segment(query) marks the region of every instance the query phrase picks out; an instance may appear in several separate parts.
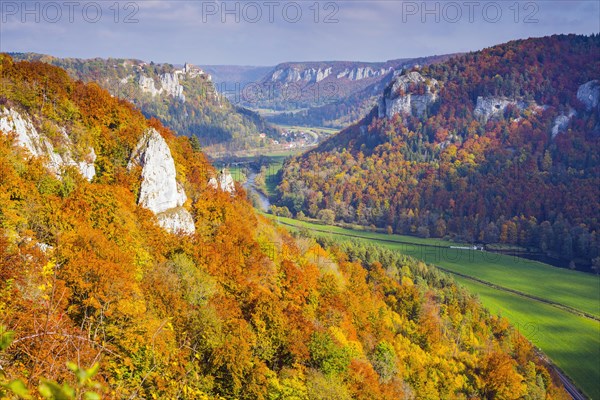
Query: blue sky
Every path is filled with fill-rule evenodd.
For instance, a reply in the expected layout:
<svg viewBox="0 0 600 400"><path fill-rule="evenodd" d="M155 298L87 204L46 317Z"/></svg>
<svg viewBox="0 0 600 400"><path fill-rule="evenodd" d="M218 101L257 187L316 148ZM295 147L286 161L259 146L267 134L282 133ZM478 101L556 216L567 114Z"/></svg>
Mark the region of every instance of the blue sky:
<svg viewBox="0 0 600 400"><path fill-rule="evenodd" d="M29 51L64 57L112 57L137 58L149 61L178 63L189 62L197 64L272 65L286 61L311 61L344 60L374 61L476 50L514 39L565 33L590 34L600 32L600 0L466 1L317 1L313 0L281 1L166 1L18 1L0 0L0 52Z"/></svg>

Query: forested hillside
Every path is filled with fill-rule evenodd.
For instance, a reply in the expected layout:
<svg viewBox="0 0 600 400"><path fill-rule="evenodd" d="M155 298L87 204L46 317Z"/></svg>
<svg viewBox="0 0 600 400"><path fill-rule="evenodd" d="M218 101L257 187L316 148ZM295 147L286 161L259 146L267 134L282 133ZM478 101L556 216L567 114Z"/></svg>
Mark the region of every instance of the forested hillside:
<svg viewBox="0 0 600 400"><path fill-rule="evenodd" d="M41 62L16 62L6 55L0 55L0 327L0 397L24 390L21 381L37 395L36 387L42 382L41 394L62 393L59 398L71 398L69 387L77 387L73 363L90 370L78 372L77 378L90 390L106 398L349 399L447 398L566 399L531 345L503 319L488 315L474 298L431 267L402 256L360 248L323 248L311 238L295 238L254 213L241 187L226 191L209 183L215 172L201 152L193 149L187 136L176 136L156 120L148 120L130 104L111 95L96 84L72 80L65 71ZM185 232L166 222L183 222L189 214L193 222ZM154 208L153 201L162 196L169 205Z"/></svg>
<svg viewBox="0 0 600 400"><path fill-rule="evenodd" d="M90 59L60 58L32 53L12 54L17 60L41 61L64 68L73 78L88 82L95 82L115 96L129 101L136 105L146 117L158 119L166 126L182 135L198 138L201 145L211 154L260 147L270 144L269 137L261 138L260 133L277 138L277 130L265 122L260 116L247 110L239 109L218 93L212 82L211 77L198 67L187 64L181 69L169 64L158 64L129 59Z"/></svg>
<svg viewBox="0 0 600 400"><path fill-rule="evenodd" d="M288 162L284 167L279 188L279 205L312 217L333 213L336 220L378 226L395 232L437 237L454 236L463 241L506 244L537 249L588 266L600 253L600 81L600 36L561 35L536 39L520 40L454 58L439 64L414 69L396 77L380 97L379 103L365 119L302 156Z"/></svg>

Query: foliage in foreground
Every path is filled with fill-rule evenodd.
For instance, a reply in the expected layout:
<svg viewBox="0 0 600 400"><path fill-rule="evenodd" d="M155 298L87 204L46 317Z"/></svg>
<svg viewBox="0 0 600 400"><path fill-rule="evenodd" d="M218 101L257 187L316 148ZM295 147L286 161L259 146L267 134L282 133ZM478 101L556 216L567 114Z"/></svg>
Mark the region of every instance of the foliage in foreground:
<svg viewBox="0 0 600 400"><path fill-rule="evenodd" d="M69 361L82 365L101 365L93 380L106 389L106 398L368 399L403 398L565 398L529 344L502 319L489 316L470 295L423 264L409 259L359 258L334 248L326 250L312 239L295 238L254 213L240 187L236 196L209 188L207 181L213 169L185 137L178 137L93 84L72 81L63 70L40 63L13 63L9 57L0 57L2 107L17 109L47 134L63 126L75 146L92 144L97 153L97 176L89 183L74 170L66 169L60 179L48 174L41 160L32 158L15 146L12 135L0 134L0 324L14 333L14 339L0 356L3 383L18 380L33 394L42 381L42 396L60 390L76 396L83 395L77 378L86 380L97 371L76 369ZM179 178L186 190L196 225L195 235L172 235L156 226L154 215L136 205L140 171L127 171L127 160L143 131L150 125L157 128L171 147Z"/></svg>

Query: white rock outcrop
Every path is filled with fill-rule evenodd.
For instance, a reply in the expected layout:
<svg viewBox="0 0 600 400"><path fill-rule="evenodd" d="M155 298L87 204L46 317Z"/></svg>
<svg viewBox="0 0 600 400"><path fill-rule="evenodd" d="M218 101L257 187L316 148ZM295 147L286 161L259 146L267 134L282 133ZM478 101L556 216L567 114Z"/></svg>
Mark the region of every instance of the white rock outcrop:
<svg viewBox="0 0 600 400"><path fill-rule="evenodd" d="M235 187L234 180L232 176L227 169L222 169L219 173L217 177L213 177L209 180L208 184L215 189L219 189L226 192L233 194L235 193Z"/></svg>
<svg viewBox="0 0 600 400"><path fill-rule="evenodd" d="M579 87L577 93L577 97L585 106L587 111L591 111L595 108L600 104L600 81L596 80L592 80L584 84Z"/></svg>
<svg viewBox="0 0 600 400"><path fill-rule="evenodd" d="M142 167L141 175L142 179L138 200L138 204L156 214L160 225L171 232L193 233L195 228L192 216L186 209L182 208L187 199L184 189L176 180L176 168L170 149L162 136L153 128L149 128L140 140L133 152L128 166L128 170L138 165Z"/></svg>
<svg viewBox="0 0 600 400"><path fill-rule="evenodd" d="M322 81L330 75L332 71L331 67L326 68L309 68L302 71L296 68L292 68L287 70L282 70L277 73L277 78L282 78L287 83L302 81L310 83L314 83Z"/></svg>
<svg viewBox="0 0 600 400"><path fill-rule="evenodd" d="M575 110L571 109L566 115L562 114L556 117L551 131L553 138L561 132L565 131L572 117L576 115Z"/></svg>
<svg viewBox="0 0 600 400"><path fill-rule="evenodd" d="M340 70L334 71L333 67L310 67L304 68L297 66L287 66L284 68L279 68L273 71L269 79L272 82L278 82L284 84L288 84L297 82L314 83L320 82L332 75L339 79L343 78L354 81L384 75L390 71L384 67L379 69L368 66L362 67L347 68Z"/></svg>
<svg viewBox="0 0 600 400"><path fill-rule="evenodd" d="M486 122L491 118L502 114L508 105L515 105L521 110L526 108L527 104L524 102L503 97L487 96L486 97L478 96L476 105L474 111L474 115Z"/></svg>
<svg viewBox="0 0 600 400"><path fill-rule="evenodd" d="M97 157L93 148L90 148L87 155L80 161L75 161L72 154L73 144L65 129L61 127L60 131L62 135L62 154L56 153L51 143L47 140L46 147L47 145L48 168L59 177L63 168L69 166L75 166L84 178L90 181L96 176L95 162Z"/></svg>
<svg viewBox="0 0 600 400"><path fill-rule="evenodd" d="M167 94L185 101L185 97L183 93L183 86L179 82L177 74L171 74L167 73L162 75L160 80L162 89Z"/></svg>
<svg viewBox="0 0 600 400"><path fill-rule="evenodd" d="M332 72L332 68L330 67L325 69L320 69L316 71L316 79L315 77L316 82L319 82L323 80L329 76Z"/></svg>
<svg viewBox="0 0 600 400"><path fill-rule="evenodd" d="M301 80L301 76L300 71L296 68L286 68L284 69L279 69L273 72L271 76L271 81L282 81L285 83L297 82L297 81Z"/></svg>
<svg viewBox="0 0 600 400"><path fill-rule="evenodd" d="M55 176L60 177L64 167L73 166L78 168L83 177L89 181L93 179L96 174L95 165L96 155L93 148L89 149L89 154L82 160L78 162L73 159L72 152L73 144L64 128L60 129L62 136L62 149L61 154L55 151L54 145L48 138L40 134L29 118L24 118L18 111L11 109L5 109L0 112L0 131L7 133L14 132L17 145L27 149L32 156L39 157L44 157L46 160L46 166Z"/></svg>
<svg viewBox="0 0 600 400"><path fill-rule="evenodd" d="M422 116L429 105L437 100L439 87L438 81L434 79L427 79L417 72L411 72L406 74L396 76L391 86L385 91L383 96L380 98L378 110L380 118L384 117L391 118L397 114ZM418 87L423 87L422 93L413 91Z"/></svg>
<svg viewBox="0 0 600 400"><path fill-rule="evenodd" d="M178 208L171 209L165 212L157 214L157 218L160 226L170 232L176 233L179 232L190 234L195 232L195 224L192 215L184 207L176 207Z"/></svg>
<svg viewBox="0 0 600 400"><path fill-rule="evenodd" d="M0 114L0 130L6 133L14 132L16 135L16 140L17 144L25 148L34 156L41 156L45 153L45 149L42 146L43 143L37 130L29 119L24 119L17 111L10 109L4 109Z"/></svg>
<svg viewBox="0 0 600 400"><path fill-rule="evenodd" d="M95 163L97 156L93 148L91 148L89 154L83 160L78 163L78 167L82 175L90 182L96 174Z"/></svg>
<svg viewBox="0 0 600 400"><path fill-rule="evenodd" d="M162 92L160 90L156 88L155 81L151 78L144 75L140 75L138 81L139 86L142 91L148 93L150 93L153 97L158 95Z"/></svg>
<svg viewBox="0 0 600 400"><path fill-rule="evenodd" d="M287 68L277 69L271 74L270 80L276 82L280 82L285 84L303 81L309 83L313 83L320 82L332 74L332 67L322 68L311 68L301 69L297 67L289 67Z"/></svg>
<svg viewBox="0 0 600 400"><path fill-rule="evenodd" d="M386 74L388 70L384 68L379 69L375 69L371 67L358 67L354 68L347 68L340 72L336 75L338 79L345 78L354 81L379 76Z"/></svg>
<svg viewBox="0 0 600 400"><path fill-rule="evenodd" d="M178 73L165 73L160 76L159 85L157 89L155 81L153 78L143 75L139 75L138 82L140 88L143 92L150 93L153 97L165 93L181 100L185 102L185 96L183 93L183 86L179 83Z"/></svg>

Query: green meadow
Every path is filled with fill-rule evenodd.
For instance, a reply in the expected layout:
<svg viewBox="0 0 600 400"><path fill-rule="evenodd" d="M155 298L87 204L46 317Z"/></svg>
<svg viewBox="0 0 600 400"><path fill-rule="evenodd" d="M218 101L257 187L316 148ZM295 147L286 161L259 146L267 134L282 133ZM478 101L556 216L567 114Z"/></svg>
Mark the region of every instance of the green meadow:
<svg viewBox="0 0 600 400"><path fill-rule="evenodd" d="M471 292L477 294L483 304L491 313L502 315L531 342L540 349L582 390L592 399L600 398L599 378L600 374L600 322L576 315L541 302L533 300L511 293L493 288L466 278L455 277L456 281L465 287Z"/></svg>

